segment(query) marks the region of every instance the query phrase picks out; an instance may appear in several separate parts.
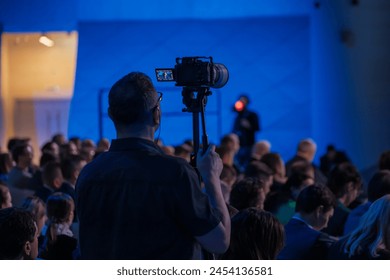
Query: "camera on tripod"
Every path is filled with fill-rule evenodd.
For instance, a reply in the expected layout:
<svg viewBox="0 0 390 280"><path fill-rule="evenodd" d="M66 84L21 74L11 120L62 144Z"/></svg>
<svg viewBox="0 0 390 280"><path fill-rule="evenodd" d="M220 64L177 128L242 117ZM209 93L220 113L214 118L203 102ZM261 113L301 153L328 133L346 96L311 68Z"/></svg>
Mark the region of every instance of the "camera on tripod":
<svg viewBox="0 0 390 280"><path fill-rule="evenodd" d="M183 87L182 90L183 104L187 106L182 111L192 113L193 119L193 134L194 150L191 159L191 164L196 168L196 155L200 147L199 136L199 113L201 117L201 124L203 133L202 138L203 149L206 150L209 144L206 130L205 113L205 109L207 101L207 96L211 95L210 87L213 88L221 88L227 84L229 77L229 73L227 69L223 64L213 63L212 57L198 57L190 57L176 58L176 64L174 68L156 68L155 70L157 81L162 82L176 81L175 85Z"/></svg>
<svg viewBox="0 0 390 280"><path fill-rule="evenodd" d="M203 87L220 88L227 84L229 77L229 73L227 69L223 64L217 63L213 63L212 57L184 57L182 58L176 58L176 64L174 68L156 68L155 70L157 81L159 82L176 81L176 86L189 87Z"/></svg>

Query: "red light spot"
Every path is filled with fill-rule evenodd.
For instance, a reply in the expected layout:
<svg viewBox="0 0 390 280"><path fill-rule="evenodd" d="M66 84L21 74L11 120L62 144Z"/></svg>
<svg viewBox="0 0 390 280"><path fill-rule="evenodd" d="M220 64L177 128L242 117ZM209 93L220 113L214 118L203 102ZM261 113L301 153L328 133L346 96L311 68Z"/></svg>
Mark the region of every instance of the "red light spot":
<svg viewBox="0 0 390 280"><path fill-rule="evenodd" d="M234 106L236 111L239 112L243 111L245 105L244 104L241 100L237 100L239 101L236 101Z"/></svg>

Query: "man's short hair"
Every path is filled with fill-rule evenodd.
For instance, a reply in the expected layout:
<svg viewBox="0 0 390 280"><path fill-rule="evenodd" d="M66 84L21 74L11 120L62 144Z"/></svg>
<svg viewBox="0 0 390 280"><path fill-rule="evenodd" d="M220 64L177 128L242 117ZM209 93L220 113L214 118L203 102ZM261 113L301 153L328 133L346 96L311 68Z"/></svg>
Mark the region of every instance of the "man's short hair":
<svg viewBox="0 0 390 280"><path fill-rule="evenodd" d="M53 182L56 178L61 178L63 177L60 163L52 161L44 165L42 172L42 177L44 184L45 184L51 187Z"/></svg>
<svg viewBox="0 0 390 280"><path fill-rule="evenodd" d="M108 99L109 105L109 115L115 125L127 125L139 122L143 122L145 117L145 112L152 109L153 105L154 105L153 92L156 92L155 88L150 78L143 73L137 72L132 72L123 77L114 84L110 90Z"/></svg>
<svg viewBox="0 0 390 280"><path fill-rule="evenodd" d="M361 177L356 167L350 163L346 162L335 166L331 171L328 178L328 186L332 191L335 195L338 198L342 197L347 191L347 184L350 182L354 183L356 186L360 187L361 181Z"/></svg>
<svg viewBox="0 0 390 280"><path fill-rule="evenodd" d="M306 153L311 153L316 150L317 146L315 142L310 138L307 138L300 141L297 147L297 151L299 152Z"/></svg>
<svg viewBox="0 0 390 280"><path fill-rule="evenodd" d="M55 162L59 160L57 156L51 152L47 151L46 151L42 153L40 158L39 165L40 167L44 167L48 162Z"/></svg>
<svg viewBox="0 0 390 280"><path fill-rule="evenodd" d="M237 209L240 210L250 207L258 207L257 202L258 204L260 192L264 187L264 181L258 179L253 177L247 177L236 183L233 187L230 197L230 204Z"/></svg>
<svg viewBox="0 0 390 280"><path fill-rule="evenodd" d="M21 259L23 255L25 242L29 241L31 242L35 239L36 226L33 218L31 214L27 210L11 207L11 208L0 209L0 259L6 259L10 260L17 259Z"/></svg>
<svg viewBox="0 0 390 280"><path fill-rule="evenodd" d="M65 179L70 179L75 171L80 168L82 162L85 161L87 161L80 155L71 155L62 161L61 162L61 168L62 174Z"/></svg>
<svg viewBox="0 0 390 280"><path fill-rule="evenodd" d="M301 212L309 214L316 210L318 206L323 206L325 212L329 211L332 208L336 208L336 198L328 187L320 185L312 185L303 189L300 193L297 199L295 211L297 212Z"/></svg>
<svg viewBox="0 0 390 280"><path fill-rule="evenodd" d="M250 162L245 169L245 177L254 177L267 180L268 178L274 174L273 170L264 163L259 161L252 161L254 162Z"/></svg>
<svg viewBox="0 0 390 280"><path fill-rule="evenodd" d="M278 168L280 164L283 164L283 161L280 155L281 154L275 153L266 153L268 154L264 154L260 160L262 162L266 164L272 171L275 174L279 171Z"/></svg>
<svg viewBox="0 0 390 280"><path fill-rule="evenodd" d="M26 154L27 153L27 149L30 145L27 143L20 143L13 147L12 152L11 150L13 160L17 163L19 162L19 157Z"/></svg>

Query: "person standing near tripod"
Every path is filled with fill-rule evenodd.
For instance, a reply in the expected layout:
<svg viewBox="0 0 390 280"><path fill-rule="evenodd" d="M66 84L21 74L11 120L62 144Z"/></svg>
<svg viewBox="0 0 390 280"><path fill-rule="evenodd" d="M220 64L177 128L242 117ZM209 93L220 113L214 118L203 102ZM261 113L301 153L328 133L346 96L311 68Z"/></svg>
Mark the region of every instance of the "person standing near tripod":
<svg viewBox="0 0 390 280"><path fill-rule="evenodd" d="M241 95L234 105L234 111L238 113L234 121L233 130L232 132L238 135L240 142L240 149L237 155L237 159L241 168L245 168L250 158L252 148L255 143L255 134L261 130L260 123L258 114L248 109L250 101L247 95Z"/></svg>
<svg viewBox="0 0 390 280"><path fill-rule="evenodd" d="M80 225L80 251L82 259L203 259L202 248L211 253L221 254L228 249L230 238L230 218L221 191L219 176L222 170L222 161L215 152L215 147L210 145L207 150L197 155L197 168L205 184L206 194L201 191L198 176L194 169L183 159L165 155L153 141L155 132L159 126L161 118L160 103L163 95L157 92L149 77L142 73L132 72L115 83L110 90L108 113L115 126L117 138L112 141L109 151L102 154L84 168L80 173L76 186L76 202Z"/></svg>

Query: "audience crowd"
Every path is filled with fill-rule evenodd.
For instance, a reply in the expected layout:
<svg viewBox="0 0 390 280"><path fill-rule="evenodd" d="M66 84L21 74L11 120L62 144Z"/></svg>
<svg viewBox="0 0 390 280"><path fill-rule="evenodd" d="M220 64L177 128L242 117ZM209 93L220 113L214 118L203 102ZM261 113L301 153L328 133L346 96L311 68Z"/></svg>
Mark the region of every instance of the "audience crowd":
<svg viewBox="0 0 390 280"><path fill-rule="evenodd" d="M209 255L215 259L390 259L390 151L384 151L378 160L378 170L366 186L358 170L344 152L336 150L331 144L317 166L312 162L317 151L316 143L311 139L302 139L297 146L296 154L285 162L277 152L272 150L270 141L262 140L252 145L252 153L247 159L238 161L237 155L240 148L239 138L232 133L224 136L218 144L216 150L222 160L223 168L220 176L222 193L231 218L230 246L225 253ZM9 140L7 146L2 148L0 156L0 259L80 259L78 236L79 229L75 203L75 185L83 167L110 149L110 142L106 139L101 139L96 143L92 139L66 138L61 134L57 134L41 147L39 164L33 162L34 151L29 139L14 138ZM166 155L180 157L189 163L192 150L192 141L187 141L175 147L166 145L160 139L157 144Z"/></svg>

